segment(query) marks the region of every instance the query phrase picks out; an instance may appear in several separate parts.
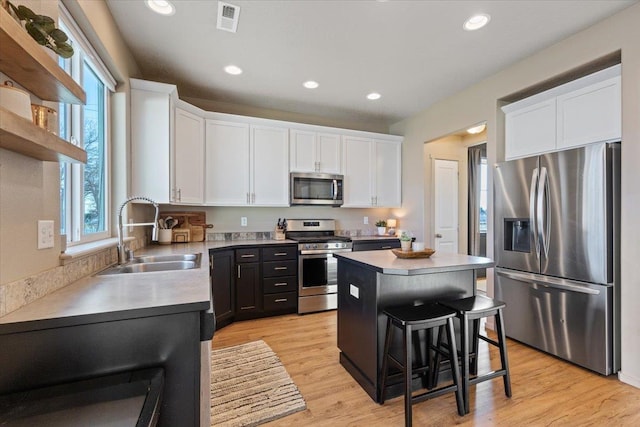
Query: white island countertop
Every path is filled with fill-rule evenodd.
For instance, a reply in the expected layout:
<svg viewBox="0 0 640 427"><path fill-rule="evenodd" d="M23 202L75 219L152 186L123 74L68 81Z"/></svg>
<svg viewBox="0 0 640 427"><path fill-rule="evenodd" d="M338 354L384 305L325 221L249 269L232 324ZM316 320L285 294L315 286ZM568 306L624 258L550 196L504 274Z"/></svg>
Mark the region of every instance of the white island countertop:
<svg viewBox="0 0 640 427"><path fill-rule="evenodd" d="M435 253L429 258L417 258L405 259L399 258L390 250L380 250L378 251L349 252L335 253L334 257L358 263L371 268L383 274L409 276L463 270L486 268L494 267L494 263L490 258L472 256L460 254L440 253Z"/></svg>

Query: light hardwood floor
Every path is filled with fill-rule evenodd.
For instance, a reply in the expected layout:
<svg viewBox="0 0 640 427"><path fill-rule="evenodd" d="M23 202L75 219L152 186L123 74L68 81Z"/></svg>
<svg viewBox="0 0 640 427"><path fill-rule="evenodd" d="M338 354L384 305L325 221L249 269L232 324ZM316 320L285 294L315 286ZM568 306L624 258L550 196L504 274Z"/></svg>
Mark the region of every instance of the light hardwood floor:
<svg viewBox="0 0 640 427"><path fill-rule="evenodd" d="M511 370L513 395L511 399L505 397L501 378L471 387L471 413L463 417L458 417L453 394L440 397L413 405L413 421L416 426L476 425L481 426L587 426L640 426L640 390L618 381L616 376L604 377L509 340L508 353ZM216 332L213 342L213 349L262 339L275 351L299 389L307 404L306 410L267 424L274 426L403 426L404 420L402 396L389 400L383 405L375 404L339 363L336 332L336 311L301 316L291 315L235 323ZM479 370L486 369L499 363L499 354L481 340L481 356Z"/></svg>

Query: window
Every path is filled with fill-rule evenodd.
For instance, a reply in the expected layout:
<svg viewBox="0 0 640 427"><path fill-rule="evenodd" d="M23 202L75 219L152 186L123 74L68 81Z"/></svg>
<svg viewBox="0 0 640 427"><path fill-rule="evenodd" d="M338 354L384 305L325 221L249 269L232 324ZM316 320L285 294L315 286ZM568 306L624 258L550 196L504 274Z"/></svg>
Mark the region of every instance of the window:
<svg viewBox="0 0 640 427"><path fill-rule="evenodd" d="M59 104L60 137L81 147L87 152L87 164L60 163L60 197L61 233L66 235L70 245L98 240L110 237L109 165L110 131L109 101L116 82L112 78L64 7L61 6L59 26L69 37L76 53L69 59L59 58L59 63L83 88L86 94L86 105Z"/></svg>

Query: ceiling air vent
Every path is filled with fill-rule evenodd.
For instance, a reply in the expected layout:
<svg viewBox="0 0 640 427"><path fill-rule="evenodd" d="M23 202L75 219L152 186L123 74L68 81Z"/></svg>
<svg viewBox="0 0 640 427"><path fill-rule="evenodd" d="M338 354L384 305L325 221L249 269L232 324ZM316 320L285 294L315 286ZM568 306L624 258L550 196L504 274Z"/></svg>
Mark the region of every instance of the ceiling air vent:
<svg viewBox="0 0 640 427"><path fill-rule="evenodd" d="M217 25L217 29L218 29L235 33L237 29L238 22L240 10L240 7L220 1L218 3Z"/></svg>

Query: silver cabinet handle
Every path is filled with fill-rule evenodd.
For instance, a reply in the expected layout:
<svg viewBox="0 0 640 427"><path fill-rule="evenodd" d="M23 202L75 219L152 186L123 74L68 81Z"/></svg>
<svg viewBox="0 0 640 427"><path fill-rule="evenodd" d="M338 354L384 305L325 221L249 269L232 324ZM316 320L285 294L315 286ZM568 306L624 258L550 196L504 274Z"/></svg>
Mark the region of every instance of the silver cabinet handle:
<svg viewBox="0 0 640 427"><path fill-rule="evenodd" d="M285 252L283 253L275 253L272 255L277 256L285 256L288 254Z"/></svg>
<svg viewBox="0 0 640 427"><path fill-rule="evenodd" d="M286 298L281 298L280 299L276 299L273 301L277 303L281 302L285 302L289 300Z"/></svg>
<svg viewBox="0 0 640 427"><path fill-rule="evenodd" d="M178 191L178 201L181 201L181 188L179 188Z"/></svg>
<svg viewBox="0 0 640 427"><path fill-rule="evenodd" d="M287 270L287 267L275 267L274 270Z"/></svg>
<svg viewBox="0 0 640 427"><path fill-rule="evenodd" d="M285 282L281 282L283 283L275 283L274 286L276 287L285 286L288 284Z"/></svg>
<svg viewBox="0 0 640 427"><path fill-rule="evenodd" d="M253 254L244 254L240 256L242 257L240 258L252 258L256 256Z"/></svg>
<svg viewBox="0 0 640 427"><path fill-rule="evenodd" d="M437 238L442 238L443 237L442 234L439 233L434 236Z"/></svg>
<svg viewBox="0 0 640 427"><path fill-rule="evenodd" d="M391 249L391 246L382 246L381 249Z"/></svg>
<svg viewBox="0 0 640 427"><path fill-rule="evenodd" d="M239 264L237 267L237 278L241 278L241 268Z"/></svg>
<svg viewBox="0 0 640 427"><path fill-rule="evenodd" d="M249 204L250 204L250 197L249 193L246 193L246 203Z"/></svg>
<svg viewBox="0 0 640 427"><path fill-rule="evenodd" d="M256 307L254 306L247 306L245 307L241 307L241 310L246 310L253 309Z"/></svg>

